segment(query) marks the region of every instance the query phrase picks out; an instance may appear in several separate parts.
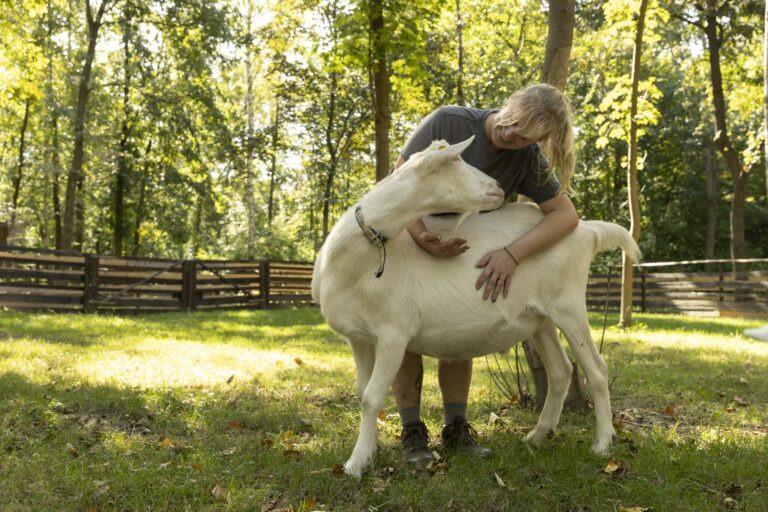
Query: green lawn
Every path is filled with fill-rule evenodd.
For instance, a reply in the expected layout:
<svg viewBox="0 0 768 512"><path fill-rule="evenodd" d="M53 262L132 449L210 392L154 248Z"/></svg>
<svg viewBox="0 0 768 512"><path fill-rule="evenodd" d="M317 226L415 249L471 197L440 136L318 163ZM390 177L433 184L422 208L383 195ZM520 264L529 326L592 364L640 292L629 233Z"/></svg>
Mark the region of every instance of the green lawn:
<svg viewBox="0 0 768 512"><path fill-rule="evenodd" d="M491 383L484 359L476 360L470 417L495 456L483 461L444 453L436 442L434 448L446 458L434 467L416 470L399 462L397 409L390 397L380 424L380 450L374 470L358 481L337 473L353 448L359 417L354 388L354 367L347 345L325 325L317 309L180 314L128 317L34 314L0 311L0 511L202 510L361 510L596 511L643 510L768 510L768 343L752 342L740 334L758 321L635 314L636 326L622 332L613 326L617 318L609 316L604 346L619 437L610 459L600 459L589 452L594 435L594 414L564 413L558 435L540 450L529 449L520 439L535 423L536 413L511 406ZM442 418L434 361L427 362L423 411L432 435L437 439ZM590 317L598 344L602 330L602 315Z"/></svg>

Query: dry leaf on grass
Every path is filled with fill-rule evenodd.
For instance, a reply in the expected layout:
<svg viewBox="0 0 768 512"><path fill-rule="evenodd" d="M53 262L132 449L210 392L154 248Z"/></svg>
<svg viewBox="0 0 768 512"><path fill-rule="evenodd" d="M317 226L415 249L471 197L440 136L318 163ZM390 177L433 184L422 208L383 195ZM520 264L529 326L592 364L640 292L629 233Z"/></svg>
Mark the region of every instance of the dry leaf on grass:
<svg viewBox="0 0 768 512"><path fill-rule="evenodd" d="M664 408L663 413L666 416L674 416L676 413L676 405L674 404L670 404Z"/></svg>
<svg viewBox="0 0 768 512"><path fill-rule="evenodd" d="M222 487L217 484L210 492L217 500L227 503L229 502L229 494L228 490Z"/></svg>
<svg viewBox="0 0 768 512"><path fill-rule="evenodd" d="M332 465L331 470L332 474L337 475L343 475L344 473L344 466L341 464L336 463Z"/></svg>
<svg viewBox="0 0 768 512"><path fill-rule="evenodd" d="M723 506L728 510L739 510L739 505L738 501L730 497L725 497L723 500Z"/></svg>
<svg viewBox="0 0 768 512"><path fill-rule="evenodd" d="M625 464L621 461L611 460L600 472L613 477L622 478L627 475L627 468Z"/></svg>
<svg viewBox="0 0 768 512"><path fill-rule="evenodd" d="M296 365L300 366L304 364L302 359L300 357L296 357L295 359L294 357L294 363L295 361Z"/></svg>
<svg viewBox="0 0 768 512"><path fill-rule="evenodd" d="M496 473L494 471L494 474L495 480L498 485L499 486L505 488L507 487L505 483L501 477Z"/></svg>
<svg viewBox="0 0 768 512"><path fill-rule="evenodd" d="M381 478L376 478L372 485L372 490L374 494L382 494L388 486L389 481Z"/></svg>
<svg viewBox="0 0 768 512"><path fill-rule="evenodd" d="M68 453L74 457L78 457L79 453L78 449L74 447L71 443L67 443L66 446Z"/></svg>
<svg viewBox="0 0 768 512"><path fill-rule="evenodd" d="M637 506L633 507L626 507L620 506L619 508L619 512L653 512L653 508L649 507L641 507Z"/></svg>

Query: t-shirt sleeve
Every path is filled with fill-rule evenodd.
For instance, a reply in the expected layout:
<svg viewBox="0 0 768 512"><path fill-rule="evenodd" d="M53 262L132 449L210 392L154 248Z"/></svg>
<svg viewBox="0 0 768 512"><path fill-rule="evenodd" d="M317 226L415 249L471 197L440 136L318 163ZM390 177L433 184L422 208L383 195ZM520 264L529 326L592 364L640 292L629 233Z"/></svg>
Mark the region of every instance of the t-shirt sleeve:
<svg viewBox="0 0 768 512"><path fill-rule="evenodd" d="M406 162L410 156L427 148L434 140L441 139L441 124L443 120L443 113L442 108L439 108L426 116L411 135L401 151L400 155Z"/></svg>
<svg viewBox="0 0 768 512"><path fill-rule="evenodd" d="M553 173L549 172L549 165L546 159L537 146L530 158L525 177L517 192L526 196L539 204L554 198L558 196L560 192L560 183Z"/></svg>

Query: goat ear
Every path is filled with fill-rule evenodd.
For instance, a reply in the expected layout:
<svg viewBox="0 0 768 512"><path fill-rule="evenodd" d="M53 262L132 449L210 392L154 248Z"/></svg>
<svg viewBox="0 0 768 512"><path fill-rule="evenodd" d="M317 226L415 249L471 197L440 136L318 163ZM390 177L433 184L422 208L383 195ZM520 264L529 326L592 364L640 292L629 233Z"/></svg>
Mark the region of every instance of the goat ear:
<svg viewBox="0 0 768 512"><path fill-rule="evenodd" d="M456 144L450 145L444 141L435 141L430 148L432 150L428 156L428 158L431 163L440 163L459 156L473 141L475 137L474 135L466 140Z"/></svg>

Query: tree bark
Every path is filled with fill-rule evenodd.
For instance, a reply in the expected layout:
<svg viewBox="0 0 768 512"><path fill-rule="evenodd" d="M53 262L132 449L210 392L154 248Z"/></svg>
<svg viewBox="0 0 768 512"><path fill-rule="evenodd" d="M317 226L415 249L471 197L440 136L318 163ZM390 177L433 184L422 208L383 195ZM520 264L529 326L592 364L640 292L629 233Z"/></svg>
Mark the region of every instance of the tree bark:
<svg viewBox="0 0 768 512"><path fill-rule="evenodd" d="M561 90L565 89L575 24L575 13L574 0L550 0L549 4L548 25L548 30L543 69L542 82L552 85Z"/></svg>
<svg viewBox="0 0 768 512"><path fill-rule="evenodd" d="M277 183L277 160L279 143L280 125L280 97L278 93L275 97L275 113L272 128L272 146L270 166L270 182L268 200L268 225L271 230L271 228L276 208L275 203L275 194Z"/></svg>
<svg viewBox="0 0 768 512"><path fill-rule="evenodd" d="M17 218L17 209L23 175L24 171L26 147L26 135L28 127L29 116L31 99L28 97L25 101L25 107L24 114L20 131L18 159L17 171L12 180L12 196L11 215L10 222L8 227L10 235L15 238L15 226Z"/></svg>
<svg viewBox="0 0 768 512"><path fill-rule="evenodd" d="M148 160L152 147L152 138L150 135L144 155L144 161L145 163L141 178L139 189L139 196L135 212L135 217L133 229L133 243L131 255L135 257L139 255L140 241L140 228L144 218L148 181L150 172Z"/></svg>
<svg viewBox="0 0 768 512"><path fill-rule="evenodd" d="M74 131L73 135L74 141L72 160L67 178L62 235L62 248L68 250L72 248L75 232L75 212L78 201L77 195L78 189L82 189L84 153L85 120L92 67L97 43L98 33L101 26L104 13L108 5L113 0L103 0L99 6L95 19L89 0L86 0L86 12L88 32L88 47L79 83L77 104L75 110Z"/></svg>
<svg viewBox="0 0 768 512"><path fill-rule="evenodd" d="M391 114L389 106L390 88L387 61L386 41L384 30L383 0L371 0L370 9L370 30L371 64L374 76L373 81L373 103L375 134L376 172L376 182L384 179L389 173L389 130L391 122Z"/></svg>
<svg viewBox="0 0 768 512"><path fill-rule="evenodd" d="M717 216L717 205L718 201L717 188L717 183L718 179L717 172L715 148L711 140L706 140L704 144L705 152L704 156L705 160L706 185L707 211L707 224L705 246L705 259L714 259L715 254ZM708 272L711 268L709 264L705 266Z"/></svg>
<svg viewBox="0 0 768 512"><path fill-rule="evenodd" d="M639 80L641 64L643 37L648 0L641 0L638 16L634 45L631 79L629 135L627 186L630 209L630 233L635 241L639 241L641 220L640 215L637 173L638 150L637 145L637 120ZM622 288L619 326L627 327L632 324L633 285L633 271L632 262L625 252L623 256L622 271Z"/></svg>
<svg viewBox="0 0 768 512"><path fill-rule="evenodd" d="M575 23L574 0L551 0L548 19L548 33L544 65L542 69L542 81L563 90L567 80L568 63L573 39L573 34ZM545 401L548 388L546 371L542 361L531 340L527 339L522 341L527 361L533 377L536 392L535 405L537 409L541 409ZM564 404L564 408L571 411L585 411L589 409L584 388L581 381L578 377L578 366L574 363L571 384Z"/></svg>
<svg viewBox="0 0 768 512"><path fill-rule="evenodd" d="M457 105L465 105L466 103L463 87L464 69L464 58L463 35L463 24L461 14L460 0L456 0L456 25L457 29L458 65L456 81L457 93Z"/></svg>
<svg viewBox="0 0 768 512"><path fill-rule="evenodd" d="M118 154L118 164L115 187L114 235L113 240L113 253L117 256L123 256L123 241L125 233L125 211L124 199L126 192L127 182L130 171L129 154L130 150L129 145L130 129L129 125L130 107L130 83L131 79L130 66L130 25L131 21L130 0L125 0L123 44L124 50L123 72L124 76L123 85L123 116L121 124L121 131Z"/></svg>
<svg viewBox="0 0 768 512"><path fill-rule="evenodd" d="M709 58L715 125L715 132L714 139L715 145L724 158L730 172L733 184L733 190L730 214L731 248L731 259L737 259L744 258L746 254L744 219L744 210L746 198L746 187L749 174L747 169L743 166L738 154L733 146L729 135L726 118L726 107L720 63L720 49L722 45L722 35L717 18L719 13L716 0L707 0L706 10L704 14L704 27L709 49ZM737 272L743 270L743 264L734 264L733 270Z"/></svg>
<svg viewBox="0 0 768 512"><path fill-rule="evenodd" d="M246 184L245 188L248 226L247 231L247 259L254 259L255 253L256 215L254 177L254 112L253 83L253 56L252 52L253 48L252 20L253 16L253 1L249 0L247 10L248 22L248 28L246 54L246 80L247 84L246 97L247 128L246 145Z"/></svg>
<svg viewBox="0 0 768 512"><path fill-rule="evenodd" d="M764 23L763 53L764 71L764 82L763 86L764 98L763 102L764 114L764 140L765 162L765 174L766 196L766 201L768 205L768 2L765 2Z"/></svg>

